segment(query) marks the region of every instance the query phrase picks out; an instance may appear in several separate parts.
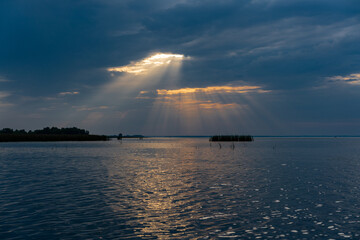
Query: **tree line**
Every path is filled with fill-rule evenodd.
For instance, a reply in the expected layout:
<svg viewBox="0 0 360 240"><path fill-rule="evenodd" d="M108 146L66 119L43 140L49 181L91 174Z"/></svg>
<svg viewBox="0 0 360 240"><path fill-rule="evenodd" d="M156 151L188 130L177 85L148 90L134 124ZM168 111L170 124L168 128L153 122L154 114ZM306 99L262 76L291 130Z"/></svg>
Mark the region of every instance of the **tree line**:
<svg viewBox="0 0 360 240"><path fill-rule="evenodd" d="M88 130L80 129L75 127L69 128L46 127L40 130L29 131L13 129L9 128L3 128L0 132L0 142L19 142L40 141L105 141L110 139L104 135L90 135Z"/></svg>
<svg viewBox="0 0 360 240"><path fill-rule="evenodd" d="M69 128L45 127L44 129L38 130L30 131L32 130L27 131L23 129L19 130L18 129L4 128L0 130L0 134L19 134L23 135L28 134L34 135L38 134L53 135L89 135L89 131L82 129L81 129L74 127Z"/></svg>

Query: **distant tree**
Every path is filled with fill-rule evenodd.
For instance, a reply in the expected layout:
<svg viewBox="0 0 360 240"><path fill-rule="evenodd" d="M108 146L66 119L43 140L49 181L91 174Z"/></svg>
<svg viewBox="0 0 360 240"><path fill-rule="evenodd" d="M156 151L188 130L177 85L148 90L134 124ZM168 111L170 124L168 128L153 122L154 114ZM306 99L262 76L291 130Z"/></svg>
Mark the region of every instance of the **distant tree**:
<svg viewBox="0 0 360 240"><path fill-rule="evenodd" d="M88 135L89 133L89 132L83 129L75 128L77 127L73 127L71 128L62 128L61 131L62 134L73 134Z"/></svg>
<svg viewBox="0 0 360 240"><path fill-rule="evenodd" d="M27 134L27 132L23 129L19 130L15 130L14 133L17 134Z"/></svg>
<svg viewBox="0 0 360 240"><path fill-rule="evenodd" d="M5 134L10 134L14 132L14 130L10 128L2 128L4 129L0 130L0 133Z"/></svg>
<svg viewBox="0 0 360 240"><path fill-rule="evenodd" d="M56 134L73 135L89 135L89 131L83 130L85 129L80 129L75 127L69 128L62 128L60 129L56 127L47 127L40 130L35 130L34 133L37 134Z"/></svg>
<svg viewBox="0 0 360 240"><path fill-rule="evenodd" d="M23 129L19 130L14 130L10 128L2 128L4 129L0 130L0 134L31 134L50 135L89 135L89 131L83 129L75 128L77 127L65 128L60 128L62 129L55 127L45 127L44 129L31 131L27 132Z"/></svg>

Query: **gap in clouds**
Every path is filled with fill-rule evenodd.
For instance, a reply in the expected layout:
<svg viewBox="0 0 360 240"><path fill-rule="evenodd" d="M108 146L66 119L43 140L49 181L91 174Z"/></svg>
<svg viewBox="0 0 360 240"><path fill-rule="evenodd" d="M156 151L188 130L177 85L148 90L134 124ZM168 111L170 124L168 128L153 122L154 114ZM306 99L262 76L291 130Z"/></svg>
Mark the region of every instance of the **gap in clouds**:
<svg viewBox="0 0 360 240"><path fill-rule="evenodd" d="M330 82L337 83L342 83L352 85L360 85L360 73L355 73L351 74L343 76L337 76L329 77L326 79Z"/></svg>

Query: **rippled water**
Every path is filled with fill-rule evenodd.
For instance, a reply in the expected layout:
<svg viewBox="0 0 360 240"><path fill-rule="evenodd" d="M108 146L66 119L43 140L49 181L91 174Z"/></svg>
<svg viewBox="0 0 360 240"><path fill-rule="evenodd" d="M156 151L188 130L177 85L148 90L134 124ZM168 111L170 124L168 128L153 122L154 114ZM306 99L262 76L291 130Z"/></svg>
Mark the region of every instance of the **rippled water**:
<svg viewBox="0 0 360 240"><path fill-rule="evenodd" d="M0 239L217 239L224 238L247 239L325 239L360 238L360 138L257 138L251 143L223 143L209 143L206 138L155 138L153 139L82 143L69 142L49 143L0 143Z"/></svg>

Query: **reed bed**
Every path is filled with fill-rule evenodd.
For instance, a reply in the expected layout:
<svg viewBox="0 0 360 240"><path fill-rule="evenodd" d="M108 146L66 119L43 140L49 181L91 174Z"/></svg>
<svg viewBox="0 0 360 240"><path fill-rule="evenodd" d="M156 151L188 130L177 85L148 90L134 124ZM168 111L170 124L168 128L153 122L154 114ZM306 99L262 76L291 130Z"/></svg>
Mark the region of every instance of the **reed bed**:
<svg viewBox="0 0 360 240"><path fill-rule="evenodd" d="M209 139L209 141L214 142L224 141L225 142L232 142L249 141L254 141L253 137L250 135L214 135L216 136L211 136Z"/></svg>

